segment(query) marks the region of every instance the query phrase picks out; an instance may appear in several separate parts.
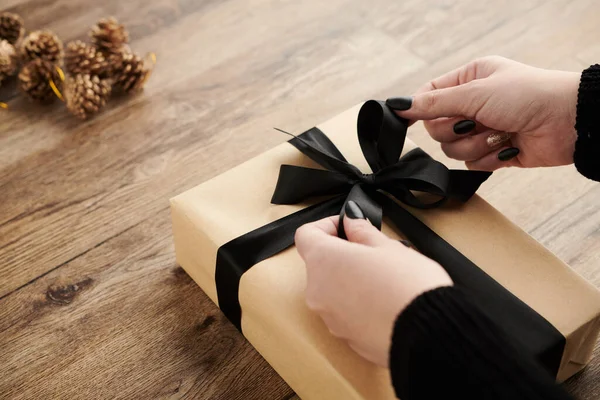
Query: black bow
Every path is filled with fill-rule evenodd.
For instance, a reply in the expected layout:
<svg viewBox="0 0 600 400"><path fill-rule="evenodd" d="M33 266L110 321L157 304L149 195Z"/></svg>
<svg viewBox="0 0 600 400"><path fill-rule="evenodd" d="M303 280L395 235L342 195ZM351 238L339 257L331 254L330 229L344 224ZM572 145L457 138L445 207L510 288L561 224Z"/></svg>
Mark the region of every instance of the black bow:
<svg viewBox="0 0 600 400"><path fill-rule="evenodd" d="M271 202L275 204L295 204L314 196L347 194L345 202L352 200L359 205L369 220L380 229L383 214L381 205L374 198L374 192L382 191L410 206L423 209L438 207L451 197L466 202L492 173L480 171L451 170L418 148L411 151L400 158L404 146L408 125L408 121L399 117L381 101L369 100L360 109L357 122L358 139L364 156L374 173L364 174L356 167L349 163L324 133L316 127L289 141L298 150L326 169L325 170L289 165L281 165L278 181ZM436 200L429 203L414 195L413 191L425 192L436 196ZM340 212L339 235L344 238L343 226L344 206Z"/></svg>
<svg viewBox="0 0 600 400"><path fill-rule="evenodd" d="M217 253L215 276L219 307L241 331L241 308L238 297L239 283L243 274L253 266L293 245L295 231L302 225L331 215L340 214L339 236L345 238L343 220L345 204L350 200L355 201L369 220L380 229L384 212L393 222L421 252L437 260L438 256L432 253L424 242L431 241L433 233L426 235L418 233L427 227L396 203L393 197L408 205L419 208L438 207L450 197L466 202L489 176L489 172L451 170L433 159L420 149L415 149L400 158L405 141L408 122L398 116L381 101L370 100L363 105L359 113L357 127L360 147L372 170L373 174L364 174L356 167L348 163L341 153L321 130L313 128L290 140L291 144L326 169L315 169L289 165L281 165L278 181L271 201L275 204L295 204L310 197L329 195L330 199L306 208L247 233L221 246ZM414 195L411 190L425 192L438 196L437 200L427 203Z"/></svg>

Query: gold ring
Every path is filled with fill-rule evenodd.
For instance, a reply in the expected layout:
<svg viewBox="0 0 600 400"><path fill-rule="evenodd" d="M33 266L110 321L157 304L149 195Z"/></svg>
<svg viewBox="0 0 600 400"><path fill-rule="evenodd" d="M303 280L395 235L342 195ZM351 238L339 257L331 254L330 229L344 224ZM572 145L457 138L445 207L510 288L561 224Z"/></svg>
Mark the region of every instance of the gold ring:
<svg viewBox="0 0 600 400"><path fill-rule="evenodd" d="M511 133L507 132L494 132L487 137L486 141L488 146L492 148L497 146L511 139Z"/></svg>

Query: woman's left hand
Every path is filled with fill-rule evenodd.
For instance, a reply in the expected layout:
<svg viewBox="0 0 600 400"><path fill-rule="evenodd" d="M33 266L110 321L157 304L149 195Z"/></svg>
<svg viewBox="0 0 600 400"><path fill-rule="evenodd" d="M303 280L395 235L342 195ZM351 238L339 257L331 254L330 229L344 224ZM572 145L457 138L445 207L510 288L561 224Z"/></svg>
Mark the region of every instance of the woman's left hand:
<svg viewBox="0 0 600 400"><path fill-rule="evenodd" d="M347 341L351 348L364 358L381 366L387 367L394 323L401 311L422 293L443 286L452 286L452 280L440 265L401 243L389 238L364 219L351 219L346 216L343 223L348 241L337 238L337 217L331 217L300 227L296 233L296 247L306 264L307 276L306 301L309 308L319 314L332 334Z"/></svg>

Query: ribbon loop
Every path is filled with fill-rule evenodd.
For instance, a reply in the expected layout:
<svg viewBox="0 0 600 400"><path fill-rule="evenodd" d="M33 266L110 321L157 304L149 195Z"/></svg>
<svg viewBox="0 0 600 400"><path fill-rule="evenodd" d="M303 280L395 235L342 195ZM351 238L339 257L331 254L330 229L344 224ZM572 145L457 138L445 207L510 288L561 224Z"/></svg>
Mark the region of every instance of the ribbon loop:
<svg viewBox="0 0 600 400"><path fill-rule="evenodd" d="M357 124L357 131L360 145L366 160L373 171L375 173L382 169L392 165L398 161L403 149L408 125L408 121L398 116L388 107L383 102L372 100L365 103L361 108L358 115Z"/></svg>
<svg viewBox="0 0 600 400"><path fill-rule="evenodd" d="M271 200L271 204L296 204L311 197L339 194L348 192L354 183L348 176L334 171L315 169L289 165L282 165L280 169L280 174L275 191ZM310 185L302 185L298 182L310 182Z"/></svg>

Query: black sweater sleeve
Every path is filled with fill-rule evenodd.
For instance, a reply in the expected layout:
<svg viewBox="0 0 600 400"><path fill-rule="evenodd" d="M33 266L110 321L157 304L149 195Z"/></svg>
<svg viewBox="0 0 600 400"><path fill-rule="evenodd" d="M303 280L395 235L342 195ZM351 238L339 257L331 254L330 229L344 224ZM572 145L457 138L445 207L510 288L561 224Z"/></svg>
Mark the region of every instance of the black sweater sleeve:
<svg viewBox="0 0 600 400"><path fill-rule="evenodd" d="M585 70L582 74L579 88L577 109L576 124L575 128L578 135L575 146L574 161L576 167L580 173L588 178L596 181L600 181L600 65L596 64Z"/></svg>
<svg viewBox="0 0 600 400"><path fill-rule="evenodd" d="M393 333L390 357L390 368L396 395L403 400L438 399L458 399L563 400L570 399L569 395L555 382L553 378L532 359L514 349L492 320L479 310L460 289L452 287L445 287L424 293L412 302L401 314L396 321Z"/></svg>

